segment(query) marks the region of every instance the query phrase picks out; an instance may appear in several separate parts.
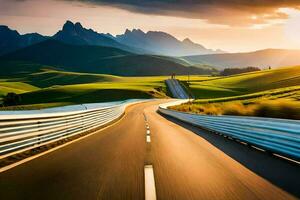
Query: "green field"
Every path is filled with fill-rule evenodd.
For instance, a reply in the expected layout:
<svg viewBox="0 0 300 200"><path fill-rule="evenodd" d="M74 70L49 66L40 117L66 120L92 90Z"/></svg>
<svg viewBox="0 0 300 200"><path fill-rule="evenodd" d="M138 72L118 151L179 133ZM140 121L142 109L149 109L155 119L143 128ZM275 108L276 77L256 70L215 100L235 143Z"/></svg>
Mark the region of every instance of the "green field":
<svg viewBox="0 0 300 200"><path fill-rule="evenodd" d="M195 94L197 99L190 103L172 107L172 109L185 112L189 112L212 115L241 115L267 117L295 119L300 119L300 66L291 67L258 72L248 73L227 77L217 77L213 79L200 81L198 80L191 81L190 88Z"/></svg>
<svg viewBox="0 0 300 200"><path fill-rule="evenodd" d="M190 88L194 94L197 99L206 99L228 97L240 95L244 95L257 92L273 89L281 88L285 87L296 86L300 84L300 66L296 66L294 67L290 67L273 70L268 70L226 77L215 77L214 79L206 80L202 81L196 80L190 82Z"/></svg>
<svg viewBox="0 0 300 200"><path fill-rule="evenodd" d="M19 94L27 92L35 91L39 89L39 88L26 83L20 82L8 82L4 80L0 80L0 97L7 94L9 92L13 92L17 94Z"/></svg>
<svg viewBox="0 0 300 200"><path fill-rule="evenodd" d="M169 94L164 81L170 77L166 76L132 77L123 77L108 75L85 73L59 71L46 66L39 71L31 73L23 73L20 75L10 75L11 78L7 77L0 78L0 98L7 94L9 92L20 94L21 100L21 105L17 107L12 107L12 109L16 109L20 108L29 109L49 107L64 105L84 103L101 102L123 100L133 98L169 98L170 94ZM191 76L189 80L194 80L198 81L211 79L213 77L205 76ZM178 76L177 78L184 81L188 80L187 76Z"/></svg>
<svg viewBox="0 0 300 200"><path fill-rule="evenodd" d="M30 72L12 75L0 78L0 98L9 92L13 92L19 94L21 98L21 106L28 108L36 108L49 107L70 104L101 102L121 100L132 98L169 98L170 95L164 81L170 77L166 76L130 77L125 77L97 74L60 71L47 66L40 67L39 71ZM190 79L189 86L196 98L195 103L219 102L230 101L243 101L244 103L254 101L262 98L266 99L291 98L295 100L299 100L300 82L300 66L292 67L243 74L226 77L206 76L201 75L195 76L177 76L177 79L186 82Z"/></svg>

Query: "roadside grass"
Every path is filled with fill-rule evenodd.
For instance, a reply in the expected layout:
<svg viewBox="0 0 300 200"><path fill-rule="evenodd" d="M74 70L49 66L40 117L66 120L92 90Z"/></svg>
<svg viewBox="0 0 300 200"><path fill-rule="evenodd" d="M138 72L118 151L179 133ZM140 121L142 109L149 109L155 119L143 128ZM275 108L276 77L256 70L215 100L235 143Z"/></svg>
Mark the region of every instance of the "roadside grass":
<svg viewBox="0 0 300 200"><path fill-rule="evenodd" d="M295 86L283 88L270 90L244 95L230 97L210 99L195 100L194 102L170 107L170 108L178 111L195 113L199 114L216 115L227 115L250 116L268 117L277 118L296 119L300 119L300 86Z"/></svg>
<svg viewBox="0 0 300 200"><path fill-rule="evenodd" d="M55 102L51 103L43 103L37 104L21 105L14 106L0 107L1 112L2 111L6 111L17 110L36 110L48 108L64 106L70 105L73 103L69 102Z"/></svg>
<svg viewBox="0 0 300 200"><path fill-rule="evenodd" d="M169 108L171 109L183 112L188 112L200 114L211 115L225 115L248 116L266 117L275 118L279 118L300 120L300 101L296 101L289 99L265 100L261 99L250 104L245 104L241 101L227 102L218 103L202 104L186 104L178 106L173 106Z"/></svg>

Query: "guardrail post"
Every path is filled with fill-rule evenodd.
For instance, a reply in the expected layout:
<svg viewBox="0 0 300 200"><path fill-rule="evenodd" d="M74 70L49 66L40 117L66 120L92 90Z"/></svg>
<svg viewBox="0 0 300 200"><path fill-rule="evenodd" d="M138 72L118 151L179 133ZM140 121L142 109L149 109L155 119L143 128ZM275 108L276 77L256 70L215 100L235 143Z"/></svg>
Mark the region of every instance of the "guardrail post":
<svg viewBox="0 0 300 200"><path fill-rule="evenodd" d="M41 136L43 136L39 134L37 138L38 138L38 143L37 141L38 149L40 149L41 140ZM41 132L40 127L41 129L40 125L41 123L38 119L37 124L38 128L38 132Z"/></svg>

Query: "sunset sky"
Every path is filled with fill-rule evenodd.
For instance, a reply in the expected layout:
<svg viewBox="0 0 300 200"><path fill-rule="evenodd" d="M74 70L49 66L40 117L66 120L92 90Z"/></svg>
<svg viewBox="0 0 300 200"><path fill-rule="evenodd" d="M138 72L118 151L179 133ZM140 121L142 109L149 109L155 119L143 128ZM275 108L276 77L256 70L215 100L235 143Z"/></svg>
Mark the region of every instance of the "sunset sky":
<svg viewBox="0 0 300 200"><path fill-rule="evenodd" d="M144 31L155 30L168 32L181 40L188 37L193 41L201 44L208 48L225 50L230 52L249 51L267 48L277 48L300 49L300 0L294 0L197 0L156 0L152 1L146 0L0 0L0 24L7 25L11 28L17 30L21 33L37 32L46 35L53 35L60 29L66 20L77 21L81 22L83 26L94 29L96 32L110 33L114 35L123 33L127 27L129 29L138 28Z"/></svg>

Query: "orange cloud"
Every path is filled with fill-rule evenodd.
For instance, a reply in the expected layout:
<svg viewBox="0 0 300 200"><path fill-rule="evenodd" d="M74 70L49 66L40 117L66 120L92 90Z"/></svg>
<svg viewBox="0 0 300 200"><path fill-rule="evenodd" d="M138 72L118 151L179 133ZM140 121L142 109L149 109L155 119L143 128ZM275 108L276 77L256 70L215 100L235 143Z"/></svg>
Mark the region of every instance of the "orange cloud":
<svg viewBox="0 0 300 200"><path fill-rule="evenodd" d="M288 15L278 10L281 8L293 8L300 9L300 0L179 0L175 1L171 0L151 0L153 1L145 0L76 0L83 2L93 4L97 4L111 6L120 8L134 12L148 14L162 15L175 16L205 20L209 23L233 26L250 26L256 24L266 24L273 20L279 20L286 19ZM73 0L64 0L67 1L75 1Z"/></svg>

